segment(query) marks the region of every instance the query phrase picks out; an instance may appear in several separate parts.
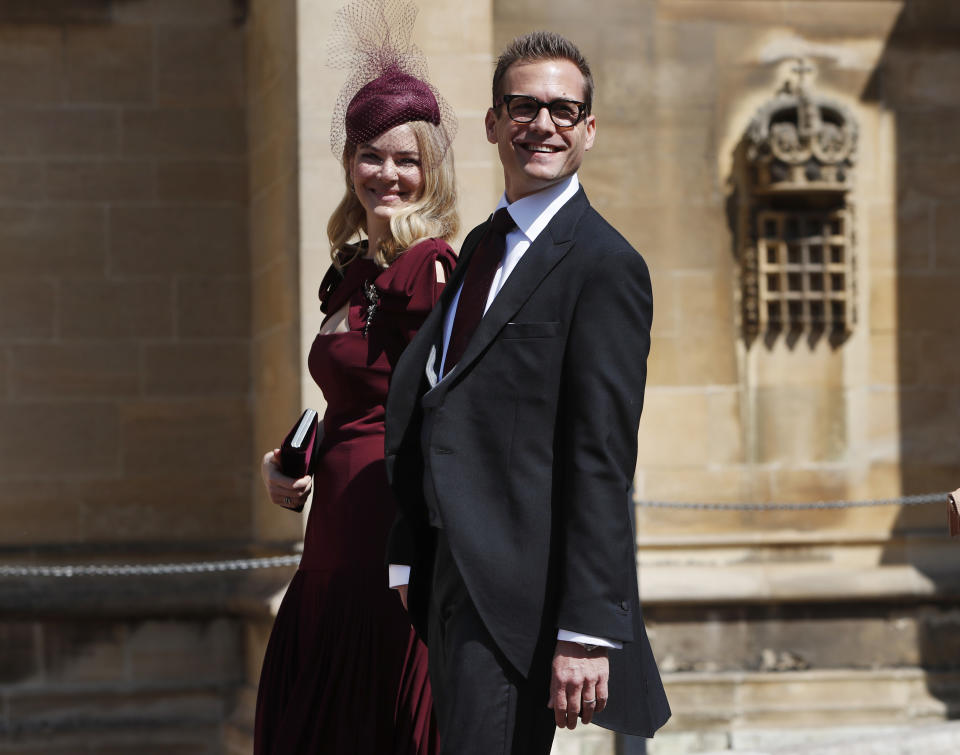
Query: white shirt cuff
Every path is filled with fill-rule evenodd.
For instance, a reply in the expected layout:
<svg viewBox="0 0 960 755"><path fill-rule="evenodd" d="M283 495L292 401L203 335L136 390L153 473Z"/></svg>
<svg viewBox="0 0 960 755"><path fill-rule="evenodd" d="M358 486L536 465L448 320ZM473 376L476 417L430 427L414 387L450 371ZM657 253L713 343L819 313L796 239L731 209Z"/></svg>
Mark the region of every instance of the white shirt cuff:
<svg viewBox="0 0 960 755"><path fill-rule="evenodd" d="M615 649L622 649L622 642L615 641L560 629L557 636L558 640L574 642L581 644L588 644ZM388 570L389 588L395 588L409 584L410 567L406 565L389 564Z"/></svg>
<svg viewBox="0 0 960 755"><path fill-rule="evenodd" d="M581 644L587 644L614 649L622 649L622 642L615 641L604 638L595 637L562 629L560 629L557 636L557 640L575 642Z"/></svg>
<svg viewBox="0 0 960 755"><path fill-rule="evenodd" d="M411 567L406 565L389 564L388 570L389 588L395 588L409 584L410 571Z"/></svg>

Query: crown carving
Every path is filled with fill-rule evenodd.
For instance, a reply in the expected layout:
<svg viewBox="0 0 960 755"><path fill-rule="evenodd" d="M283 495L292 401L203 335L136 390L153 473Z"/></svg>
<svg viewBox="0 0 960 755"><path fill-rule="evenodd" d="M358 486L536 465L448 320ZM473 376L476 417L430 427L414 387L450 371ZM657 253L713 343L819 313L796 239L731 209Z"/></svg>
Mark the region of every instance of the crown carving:
<svg viewBox="0 0 960 755"><path fill-rule="evenodd" d="M796 191L800 190L847 191L852 187L853 170L855 165L858 127L851 111L844 105L812 93L804 82L805 75L814 69L801 59L793 69L797 79L786 81L776 95L759 109L751 121L746 134L746 157L751 170L755 191Z"/></svg>

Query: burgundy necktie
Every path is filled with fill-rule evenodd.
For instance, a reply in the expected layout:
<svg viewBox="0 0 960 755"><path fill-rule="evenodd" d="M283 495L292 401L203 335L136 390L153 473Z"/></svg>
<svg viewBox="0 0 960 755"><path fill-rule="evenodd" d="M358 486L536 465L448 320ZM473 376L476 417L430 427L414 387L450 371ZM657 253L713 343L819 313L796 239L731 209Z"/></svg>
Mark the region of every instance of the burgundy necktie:
<svg viewBox="0 0 960 755"><path fill-rule="evenodd" d="M478 245L470 261L461 290L444 365L444 375L451 371L461 358L483 315L490 288L498 266L504 256L506 244L505 238L507 233L514 228L515 224L506 207L501 207L494 215L485 235Z"/></svg>

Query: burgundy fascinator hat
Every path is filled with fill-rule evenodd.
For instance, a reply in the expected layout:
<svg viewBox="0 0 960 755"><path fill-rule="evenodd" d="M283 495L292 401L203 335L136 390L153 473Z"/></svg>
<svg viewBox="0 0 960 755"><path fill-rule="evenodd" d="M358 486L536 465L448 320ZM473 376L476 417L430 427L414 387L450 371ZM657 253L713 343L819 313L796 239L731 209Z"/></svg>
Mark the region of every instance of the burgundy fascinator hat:
<svg viewBox="0 0 960 755"><path fill-rule="evenodd" d="M331 148L339 160L347 143L361 144L398 125L413 121L426 121L438 127L443 148L448 148L456 132L456 119L452 109L428 80L425 58L421 50L410 42L417 11L416 5L406 0L355 0L337 12L329 52L329 65L348 69L350 73L335 105L331 127Z"/></svg>

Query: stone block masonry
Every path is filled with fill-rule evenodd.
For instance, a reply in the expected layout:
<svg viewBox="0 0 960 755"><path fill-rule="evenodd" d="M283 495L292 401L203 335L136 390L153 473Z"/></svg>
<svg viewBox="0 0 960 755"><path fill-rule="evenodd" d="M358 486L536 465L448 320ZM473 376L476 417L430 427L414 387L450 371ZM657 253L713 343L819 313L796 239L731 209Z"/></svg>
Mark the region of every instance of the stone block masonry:
<svg viewBox="0 0 960 755"><path fill-rule="evenodd" d="M227 0L3 0L0 4L0 564L28 560L52 562L171 561L242 555L256 539L252 515L251 283L248 235L246 30L241 22L245 4ZM0 581L0 752L214 755L223 752L223 730L245 671L243 623L225 596L242 593L237 581L189 579L167 583L153 579Z"/></svg>
<svg viewBox="0 0 960 755"><path fill-rule="evenodd" d="M96 745L98 752L129 751L167 753L219 753L220 726L228 703L223 691L235 685L242 663L239 623L224 619L162 620L143 619L134 621L91 619L66 623L59 620L9 621L0 624L0 642L5 650L0 661L0 751L62 753L88 751ZM151 742L146 751L140 744Z"/></svg>
<svg viewBox="0 0 960 755"><path fill-rule="evenodd" d="M12 493L14 480L51 471L62 484L30 495L33 513L19 526L0 526L0 548L28 542L42 530L41 519L54 515L65 521L99 522L96 505L117 513L116 495L128 496L125 508L138 511L141 522L169 521L164 512L183 507L148 493L159 488L173 495L203 483L221 526L217 533L175 528L180 536L248 541L253 537L247 490L239 492L235 481L251 479L250 340L250 276L248 248L245 35L232 0L190 2L139 0L0 4L0 356L0 411L4 460L0 465L0 520L26 515ZM43 541L95 549L104 529L76 526ZM121 515L108 537L113 541L169 538ZM104 494L83 502L70 487L98 486ZM211 475L193 461L200 456L224 465ZM210 398L227 399L229 406L212 407Z"/></svg>

